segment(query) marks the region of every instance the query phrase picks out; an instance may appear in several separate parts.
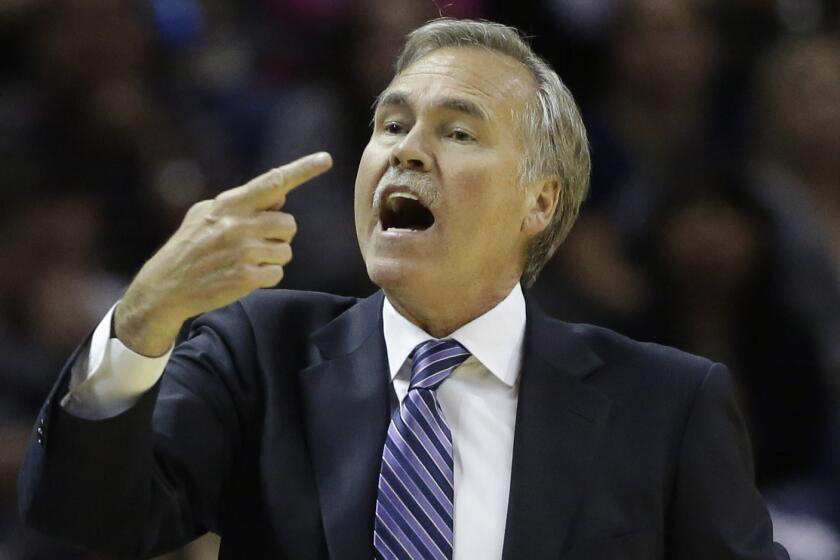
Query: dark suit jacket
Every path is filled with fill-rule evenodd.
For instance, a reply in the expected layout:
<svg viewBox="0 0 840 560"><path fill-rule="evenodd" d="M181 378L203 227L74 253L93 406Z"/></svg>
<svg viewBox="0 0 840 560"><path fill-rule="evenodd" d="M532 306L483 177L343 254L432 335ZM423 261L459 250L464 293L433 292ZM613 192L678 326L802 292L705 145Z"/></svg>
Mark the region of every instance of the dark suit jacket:
<svg viewBox="0 0 840 560"><path fill-rule="evenodd" d="M381 320L382 293L360 301L321 294L263 290L195 321L190 339L175 350L160 383L127 412L105 421L87 421L68 414L57 402L67 389L68 365L43 407L20 477L19 494L22 515L30 525L64 539L123 556L142 557L175 547L209 530L222 534L221 558L371 559L374 511L381 454L390 412L386 355ZM773 544L769 515L753 484L750 448L725 367L669 348L638 343L602 328L564 323L547 317L528 301L524 359L522 367L504 555L505 559L655 560L664 558L708 560L788 558L783 549Z"/></svg>

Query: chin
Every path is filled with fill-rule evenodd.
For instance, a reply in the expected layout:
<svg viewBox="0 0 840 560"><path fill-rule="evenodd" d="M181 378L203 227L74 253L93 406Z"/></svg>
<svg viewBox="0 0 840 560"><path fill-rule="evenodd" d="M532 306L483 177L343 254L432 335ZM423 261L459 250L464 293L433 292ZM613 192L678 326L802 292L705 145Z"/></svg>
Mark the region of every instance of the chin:
<svg viewBox="0 0 840 560"><path fill-rule="evenodd" d="M408 289L413 285L423 281L424 275L422 269L402 259L375 258L369 259L366 263L367 273L372 282L384 290L392 290L394 291Z"/></svg>

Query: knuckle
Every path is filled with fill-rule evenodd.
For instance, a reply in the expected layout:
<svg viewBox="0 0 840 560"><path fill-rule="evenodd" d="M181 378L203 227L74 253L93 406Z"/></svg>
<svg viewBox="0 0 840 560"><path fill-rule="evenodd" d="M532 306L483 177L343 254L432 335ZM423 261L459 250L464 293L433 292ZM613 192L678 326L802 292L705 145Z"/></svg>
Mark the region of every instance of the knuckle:
<svg viewBox="0 0 840 560"><path fill-rule="evenodd" d="M260 279L259 268L256 264L240 263L237 267L236 277L241 282L244 287L249 288L259 285Z"/></svg>
<svg viewBox="0 0 840 560"><path fill-rule="evenodd" d="M250 288L267 288L272 287L279 283L283 277L283 271L282 266L274 265L272 266L250 266L248 273L248 284Z"/></svg>
<svg viewBox="0 0 840 560"><path fill-rule="evenodd" d="M273 268L275 269L268 275L267 281L268 285L264 287L269 287L277 285L284 277L284 269L278 266Z"/></svg>
<svg viewBox="0 0 840 560"><path fill-rule="evenodd" d="M250 246L242 248L239 252L239 257L242 262L249 263L258 263L262 253L257 247Z"/></svg>
<svg viewBox="0 0 840 560"><path fill-rule="evenodd" d="M276 212L280 211L285 206L286 200L285 195L280 195L275 202L268 210Z"/></svg>
<svg viewBox="0 0 840 560"><path fill-rule="evenodd" d="M297 224L295 220L291 215L280 212L269 212L261 221L259 225L263 235L266 239L287 240L292 238L297 232Z"/></svg>
<svg viewBox="0 0 840 560"><path fill-rule="evenodd" d="M208 213L212 205L212 201L208 200L202 200L197 202L196 202L190 206L187 212L187 216L198 216L203 215Z"/></svg>
<svg viewBox="0 0 840 560"><path fill-rule="evenodd" d="M298 227L295 218L289 214L281 213L271 221L269 228L275 237L283 240L292 238L297 233Z"/></svg>
<svg viewBox="0 0 840 560"><path fill-rule="evenodd" d="M229 205L233 202L234 196L232 192L228 190L221 193L216 196L214 200L215 204L219 206L225 206Z"/></svg>
<svg viewBox="0 0 840 560"><path fill-rule="evenodd" d="M286 167L282 166L274 169L270 175L270 182L272 186L281 186L285 183L286 179Z"/></svg>
<svg viewBox="0 0 840 560"><path fill-rule="evenodd" d="M280 245L279 250L281 259L284 265L285 264L292 260L293 256L293 252L291 246L286 243Z"/></svg>
<svg viewBox="0 0 840 560"><path fill-rule="evenodd" d="M284 216L285 226L289 231L291 235L295 235L298 230L298 225L296 220L294 216L290 214L285 214Z"/></svg>
<svg viewBox="0 0 840 560"><path fill-rule="evenodd" d="M242 227L239 221L229 216L223 216L217 221L218 229L218 234L221 240L226 243L233 243L239 239Z"/></svg>

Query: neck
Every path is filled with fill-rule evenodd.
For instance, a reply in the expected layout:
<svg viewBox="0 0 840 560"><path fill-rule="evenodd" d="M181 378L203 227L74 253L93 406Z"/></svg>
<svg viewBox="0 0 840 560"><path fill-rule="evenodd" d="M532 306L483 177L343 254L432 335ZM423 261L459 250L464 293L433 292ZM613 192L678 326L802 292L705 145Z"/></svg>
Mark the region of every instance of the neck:
<svg viewBox="0 0 840 560"><path fill-rule="evenodd" d="M428 294L418 294L405 291L390 289L383 290L390 303L404 317L435 338L445 338L461 327L492 309L508 296L517 282L492 290L475 290L449 291L456 296L450 299L442 297L440 292Z"/></svg>

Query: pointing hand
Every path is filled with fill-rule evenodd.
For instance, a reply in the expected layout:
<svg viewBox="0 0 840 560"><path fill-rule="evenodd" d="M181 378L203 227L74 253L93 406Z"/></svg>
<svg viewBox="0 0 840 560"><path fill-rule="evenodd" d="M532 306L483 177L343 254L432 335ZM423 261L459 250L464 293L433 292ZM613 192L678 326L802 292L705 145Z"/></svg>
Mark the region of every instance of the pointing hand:
<svg viewBox="0 0 840 560"><path fill-rule="evenodd" d="M172 345L184 321L194 316L226 305L257 289L274 286L282 280L284 267L292 258L291 241L298 229L293 216L281 211L289 191L327 171L332 165L330 154L323 152L307 156L259 176L245 184L221 193L215 199L198 202L190 208L178 230L142 268L129 287L115 312L115 335L135 352L149 356L163 355Z"/></svg>

